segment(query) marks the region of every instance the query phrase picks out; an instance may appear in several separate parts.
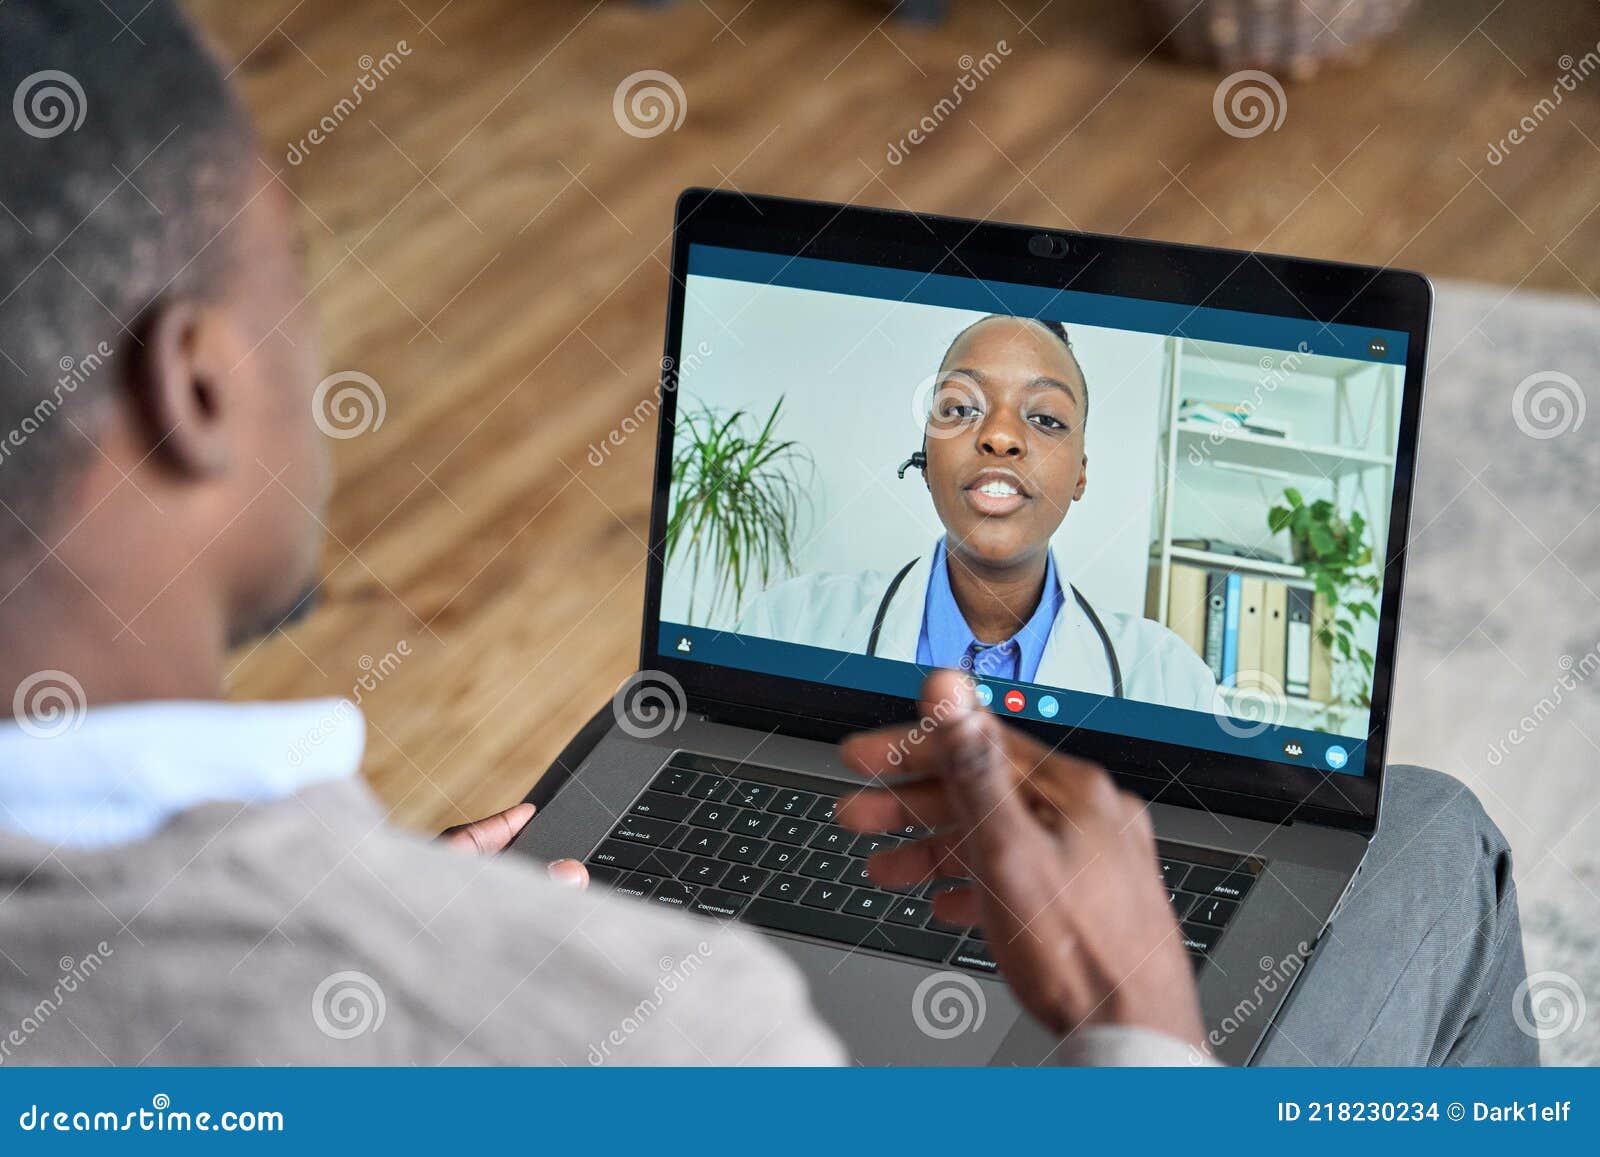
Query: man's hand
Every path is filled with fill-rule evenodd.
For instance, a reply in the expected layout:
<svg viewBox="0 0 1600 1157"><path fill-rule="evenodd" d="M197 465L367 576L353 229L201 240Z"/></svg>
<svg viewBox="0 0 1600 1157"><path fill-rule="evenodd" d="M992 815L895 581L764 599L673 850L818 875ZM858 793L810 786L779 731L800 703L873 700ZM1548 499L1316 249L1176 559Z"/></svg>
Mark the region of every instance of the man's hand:
<svg viewBox="0 0 1600 1157"><path fill-rule="evenodd" d="M512 842L535 813L536 807L526 801L484 819L448 828L438 836L440 844L467 852L488 855L498 854ZM577 860L561 859L547 865L548 872L556 881L578 888L586 887L589 879L586 868Z"/></svg>
<svg viewBox="0 0 1600 1157"><path fill-rule="evenodd" d="M970 680L953 672L937 672L924 684L921 722L851 738L842 747L845 764L870 777L905 775L890 787L864 790L843 801L837 822L861 833L877 833L917 824L934 834L872 856L868 873L883 886L900 887L939 876L970 877L972 884L936 896L936 916L951 923L980 925L999 968L1026 1009L1061 1035L1085 1024L1119 1024L1153 1029L1204 1049L1204 1035L1191 967L1159 878L1152 827L1140 800L1118 790L1101 768L1050 750L979 709Z"/></svg>

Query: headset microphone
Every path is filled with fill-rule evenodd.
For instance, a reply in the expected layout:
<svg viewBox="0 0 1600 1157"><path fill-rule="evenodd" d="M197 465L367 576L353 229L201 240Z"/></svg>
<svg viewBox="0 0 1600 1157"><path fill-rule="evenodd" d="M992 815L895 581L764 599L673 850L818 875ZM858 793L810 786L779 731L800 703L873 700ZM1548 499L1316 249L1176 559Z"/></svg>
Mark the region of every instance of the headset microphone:
<svg viewBox="0 0 1600 1157"><path fill-rule="evenodd" d="M925 472L927 465L927 457L924 451L918 450L902 463L897 470L897 478L903 479L908 469L917 469Z"/></svg>

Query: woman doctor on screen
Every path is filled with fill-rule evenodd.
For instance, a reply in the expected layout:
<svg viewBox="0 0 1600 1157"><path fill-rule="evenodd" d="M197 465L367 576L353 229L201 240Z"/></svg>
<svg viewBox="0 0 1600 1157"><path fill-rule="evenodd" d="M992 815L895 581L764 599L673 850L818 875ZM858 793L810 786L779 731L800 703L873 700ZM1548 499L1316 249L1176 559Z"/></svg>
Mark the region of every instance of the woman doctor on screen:
<svg viewBox="0 0 1600 1157"><path fill-rule="evenodd" d="M774 587L753 601L739 628L742 633L933 666L966 669L976 676L1026 682L1199 710L1212 711L1215 685L1209 666L1167 627L1137 615L1096 611L1071 583L1070 570L1051 551L1050 540L1088 484L1084 434L1089 406L1088 386L1061 324L994 314L958 334L940 364L922 450L900 469L918 467L946 533L922 555L895 571L801 576Z"/></svg>

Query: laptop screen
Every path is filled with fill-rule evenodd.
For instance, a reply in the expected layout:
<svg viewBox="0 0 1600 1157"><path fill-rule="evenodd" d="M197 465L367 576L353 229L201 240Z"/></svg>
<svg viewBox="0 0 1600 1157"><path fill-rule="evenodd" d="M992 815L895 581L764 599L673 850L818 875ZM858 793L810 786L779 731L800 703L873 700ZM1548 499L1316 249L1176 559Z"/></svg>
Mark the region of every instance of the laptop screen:
<svg viewBox="0 0 1600 1157"><path fill-rule="evenodd" d="M996 714L1359 776L1365 760L1407 346L1406 332L699 244L689 246L678 360L664 377L676 394L658 642L661 656L913 699L926 672L942 666L971 672L982 699Z"/></svg>

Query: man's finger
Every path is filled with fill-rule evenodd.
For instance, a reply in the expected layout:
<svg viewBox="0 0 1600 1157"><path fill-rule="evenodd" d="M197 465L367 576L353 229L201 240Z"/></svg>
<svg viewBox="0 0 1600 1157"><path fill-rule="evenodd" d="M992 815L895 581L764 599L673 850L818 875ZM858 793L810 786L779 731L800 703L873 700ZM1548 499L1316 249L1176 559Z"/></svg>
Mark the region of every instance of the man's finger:
<svg viewBox="0 0 1600 1157"><path fill-rule="evenodd" d="M941 721L931 740L938 756L932 761L934 774L947 790L959 824L969 831L977 853L986 856L1000 851L1010 839L1037 826L1023 803L1015 773L996 722L978 704L970 680L953 672L941 671L930 676L924 687L924 710L940 712Z"/></svg>
<svg viewBox="0 0 1600 1157"><path fill-rule="evenodd" d="M569 858L550 862L547 866L547 873L553 880L570 887L581 890L588 886L590 879L587 869L581 862Z"/></svg>
<svg viewBox="0 0 1600 1157"><path fill-rule="evenodd" d="M909 725L901 725L851 736L841 742L840 755L846 766L865 778L882 778L917 777L925 774L929 756L926 751L929 729L922 727L920 722Z"/></svg>
<svg viewBox="0 0 1600 1157"><path fill-rule="evenodd" d="M874 883L887 888L905 887L947 873L946 866L952 847L951 838L941 835L935 835L925 839L906 843L895 848L874 853L868 860L867 872Z"/></svg>
<svg viewBox="0 0 1600 1157"><path fill-rule="evenodd" d="M535 813L535 806L525 801L510 808L480 820L446 829L439 837L439 841L450 848L487 855L497 854L510 844Z"/></svg>
<svg viewBox="0 0 1600 1157"><path fill-rule="evenodd" d="M887 788L863 790L845 797L836 810L835 822L851 830L867 834L894 832L908 825L932 829L940 827L950 822L951 812L947 795L942 785L933 781L920 781Z"/></svg>

